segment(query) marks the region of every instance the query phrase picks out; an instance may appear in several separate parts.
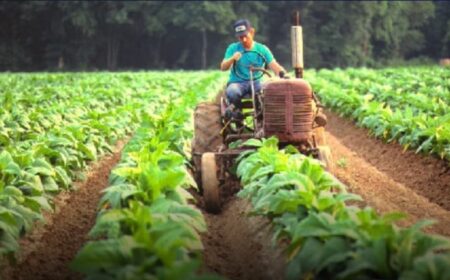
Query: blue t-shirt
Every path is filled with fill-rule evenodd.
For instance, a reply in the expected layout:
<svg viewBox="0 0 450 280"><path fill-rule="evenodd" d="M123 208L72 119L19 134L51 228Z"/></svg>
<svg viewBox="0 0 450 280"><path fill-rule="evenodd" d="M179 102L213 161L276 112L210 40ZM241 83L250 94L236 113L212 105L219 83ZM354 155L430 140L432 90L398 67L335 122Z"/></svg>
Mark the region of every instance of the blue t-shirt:
<svg viewBox="0 0 450 280"><path fill-rule="evenodd" d="M254 41L253 46L251 50L246 50L240 42L231 43L226 50L224 58L226 60L231 58L235 52L241 52L242 56L235 64L230 71L229 82L241 82L250 80L249 66L258 67L264 68L265 64L270 64L274 59L273 55L267 46L263 44ZM262 71L257 71L253 73L253 78L258 79L262 77Z"/></svg>

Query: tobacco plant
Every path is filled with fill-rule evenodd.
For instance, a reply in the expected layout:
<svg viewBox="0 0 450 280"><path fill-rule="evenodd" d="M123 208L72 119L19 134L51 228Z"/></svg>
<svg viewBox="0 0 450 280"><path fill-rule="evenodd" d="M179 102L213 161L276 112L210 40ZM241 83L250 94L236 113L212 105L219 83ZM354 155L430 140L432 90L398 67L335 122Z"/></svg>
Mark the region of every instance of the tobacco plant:
<svg viewBox="0 0 450 280"><path fill-rule="evenodd" d="M417 68L392 68L377 70L363 69L329 70L311 71L306 74L306 79L311 82L326 106L344 116L354 119L358 125L369 129L370 133L389 142L396 141L406 149L411 148L418 152L434 154L450 162L450 98L449 71L443 68L435 67L419 67Z"/></svg>
<svg viewBox="0 0 450 280"><path fill-rule="evenodd" d="M218 279L218 277L199 274L202 245L199 233L206 231L206 225L200 211L187 202L194 199L185 188L196 185L186 168L188 157L185 145L192 136L192 127L187 123L193 113L185 108L192 108L202 96L198 92L208 93L204 88L215 80L208 80L205 84L201 84L184 95L177 95L152 105L155 113L143 117L143 122L132 139L125 147L121 161L110 175L110 186L105 190L99 206L99 215L90 235L94 240L87 243L79 252L72 264L72 268L87 275L87 279Z"/></svg>
<svg viewBox="0 0 450 280"><path fill-rule="evenodd" d="M237 195L250 200L253 206L252 214L267 216L273 222L275 239L286 245L286 254L288 261L286 279L447 279L450 275L450 241L444 237L426 234L421 231L422 227L429 225L430 221L422 221L411 227L399 228L393 224L405 216L401 213L390 213L380 216L371 208L366 207L362 209L352 205L352 201L361 200L359 196L346 192L345 187L335 180L333 176L326 172L318 161L300 154L292 146L282 150L278 150L278 142L275 137L261 140L250 140L243 145L257 147L256 151L248 151L240 157L237 172L244 187Z"/></svg>
<svg viewBox="0 0 450 280"><path fill-rule="evenodd" d="M193 96L203 87L215 84L221 76L214 72L151 72L147 73L122 73L20 74L0 74L0 87L3 91L0 96L0 171L0 257L5 256L14 261L15 255L19 248L17 240L32 228L33 223L42 217L41 211L52 211L52 196L62 190L71 190L73 180L83 180L85 170L90 162L98 160L102 155L112 152L112 146L119 140L125 138L137 128L145 115L167 101L177 99L179 95ZM170 136L173 131L178 131L176 126L172 131L165 131ZM179 150L185 149L180 143ZM164 131L164 126L159 129Z"/></svg>

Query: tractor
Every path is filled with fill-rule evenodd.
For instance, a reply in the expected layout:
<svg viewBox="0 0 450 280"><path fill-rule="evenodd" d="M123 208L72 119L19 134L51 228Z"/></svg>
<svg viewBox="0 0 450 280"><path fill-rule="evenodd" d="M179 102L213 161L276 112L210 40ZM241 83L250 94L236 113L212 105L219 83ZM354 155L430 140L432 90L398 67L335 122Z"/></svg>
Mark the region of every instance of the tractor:
<svg viewBox="0 0 450 280"><path fill-rule="evenodd" d="M276 136L279 141L280 148L289 145L293 145L303 154L314 157L322 162L325 167L330 170L333 164L330 150L325 141L324 127L326 123L326 117L322 112L322 106L310 85L303 77L303 57L302 28L300 24L299 12L294 12L291 30L292 62L295 73L295 78L272 78L264 83L260 92L255 92L253 85L251 98L243 99L241 108L230 116L224 92L220 92L215 102L204 102L197 105L194 114L194 138L192 144L192 162L194 177L202 194L206 210L211 213L218 213L221 209L221 188L226 188L228 180L238 180L232 174L231 170L237 157L244 151L250 149L234 144L253 138L258 139ZM259 79L264 75L272 76L266 69L261 65L248 65L251 81ZM258 53L247 51L241 55L258 55ZM240 68L233 65L232 72Z"/></svg>

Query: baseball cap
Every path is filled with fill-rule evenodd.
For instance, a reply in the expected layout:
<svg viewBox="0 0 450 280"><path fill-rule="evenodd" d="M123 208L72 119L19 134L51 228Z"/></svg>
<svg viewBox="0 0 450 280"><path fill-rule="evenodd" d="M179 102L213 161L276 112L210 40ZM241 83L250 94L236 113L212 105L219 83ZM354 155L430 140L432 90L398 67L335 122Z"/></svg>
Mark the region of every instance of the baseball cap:
<svg viewBox="0 0 450 280"><path fill-rule="evenodd" d="M250 24L249 20L245 19L240 19L235 22L233 26L234 28L235 36L240 36L247 35L251 28L251 24Z"/></svg>

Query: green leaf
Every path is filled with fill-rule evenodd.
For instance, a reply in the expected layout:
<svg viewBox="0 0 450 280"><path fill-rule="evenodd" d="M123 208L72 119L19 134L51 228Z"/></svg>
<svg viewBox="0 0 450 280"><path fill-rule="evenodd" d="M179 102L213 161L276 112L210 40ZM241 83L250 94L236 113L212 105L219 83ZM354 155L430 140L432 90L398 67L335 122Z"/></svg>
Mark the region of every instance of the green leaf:
<svg viewBox="0 0 450 280"><path fill-rule="evenodd" d="M10 154L6 151L2 151L0 154L0 173L15 175L20 175L21 171L20 167L16 164Z"/></svg>
<svg viewBox="0 0 450 280"><path fill-rule="evenodd" d="M97 152L96 148L94 144L90 142L85 144L79 142L77 146L77 149L81 151L89 160L96 160L97 158Z"/></svg>
<svg viewBox="0 0 450 280"><path fill-rule="evenodd" d="M131 262L131 259L133 255L133 250L139 247L132 237L126 235L118 239L113 239L88 242L78 253L70 265L70 267L76 271L84 273L89 273L100 272L104 270L116 269L119 267L124 266Z"/></svg>
<svg viewBox="0 0 450 280"><path fill-rule="evenodd" d="M55 176L55 172L53 166L49 164L46 160L38 158L39 159L35 159L30 169L28 170L27 171L33 174L38 175L36 174L54 177Z"/></svg>
<svg viewBox="0 0 450 280"><path fill-rule="evenodd" d="M315 268L318 273L324 270L331 271L330 275L335 275L339 271L343 270L348 259L352 257L353 254L351 244L349 241L342 237L333 237L326 241L321 252L321 259L319 265ZM337 269L334 272L332 268Z"/></svg>
<svg viewBox="0 0 450 280"><path fill-rule="evenodd" d="M59 166L58 166L54 168L55 172L55 178L57 182L61 184L63 188L68 189L71 184L72 180L71 179L63 168Z"/></svg>
<svg viewBox="0 0 450 280"><path fill-rule="evenodd" d="M300 238L307 237L325 237L330 235L332 231L333 224L335 223L334 219L331 215L324 213L317 214L315 213L310 213L310 215L299 223L296 227L293 233L292 239L295 241Z"/></svg>
<svg viewBox="0 0 450 280"><path fill-rule="evenodd" d="M23 197L23 194L21 190L13 186L6 186L3 191L3 195L4 194L10 197Z"/></svg>
<svg viewBox="0 0 450 280"><path fill-rule="evenodd" d="M402 271L400 275L399 280L419 280L426 279L439 280L450 279L450 258L449 254L440 254L442 255L434 254L429 254L418 258L414 261L414 265L408 270Z"/></svg>
<svg viewBox="0 0 450 280"><path fill-rule="evenodd" d="M2 144L4 146L8 146L12 141L8 134L9 133L7 133L3 130L5 128L0 129L0 144Z"/></svg>
<svg viewBox="0 0 450 280"><path fill-rule="evenodd" d="M59 191L59 188L57 184L53 178L51 177L45 176L43 180L43 187L46 192L55 192Z"/></svg>
<svg viewBox="0 0 450 280"><path fill-rule="evenodd" d="M320 264L321 256L323 248L323 244L315 238L306 238L303 244L302 244L300 252L295 256L289 264L287 268L287 279L308 279L307 275L314 275L316 271Z"/></svg>
<svg viewBox="0 0 450 280"><path fill-rule="evenodd" d="M242 146L255 147L262 147L263 145L262 141L257 139L252 139L254 138L250 139L246 141L242 144Z"/></svg>
<svg viewBox="0 0 450 280"><path fill-rule="evenodd" d="M27 196L26 198L25 196L25 201L24 205L30 205L32 209L36 212L40 212L41 209L48 210L46 211L51 211L54 209L53 208L49 203L48 199L42 196ZM33 205L29 202L34 202Z"/></svg>

